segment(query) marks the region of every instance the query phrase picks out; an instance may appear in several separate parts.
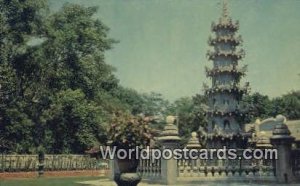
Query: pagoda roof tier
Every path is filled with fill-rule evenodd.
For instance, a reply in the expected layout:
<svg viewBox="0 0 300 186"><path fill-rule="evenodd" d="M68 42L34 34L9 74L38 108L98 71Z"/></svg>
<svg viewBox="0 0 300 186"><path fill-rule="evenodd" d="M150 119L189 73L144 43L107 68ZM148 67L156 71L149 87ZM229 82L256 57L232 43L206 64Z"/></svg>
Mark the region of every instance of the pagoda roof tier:
<svg viewBox="0 0 300 186"><path fill-rule="evenodd" d="M233 116L244 116L245 114L245 112L238 109L234 110L231 110L227 109L229 110L225 109L227 110L208 109L207 111L206 109L206 114L209 116L219 116L223 117L230 116L228 117Z"/></svg>
<svg viewBox="0 0 300 186"><path fill-rule="evenodd" d="M212 22L211 26L211 30L215 32L226 29L228 29L234 32L238 30L239 28L239 21L233 22L231 18L225 18L227 19L221 18L220 17L218 23Z"/></svg>
<svg viewBox="0 0 300 186"><path fill-rule="evenodd" d="M239 75L243 75L242 76L246 74L247 70L247 65L246 65L242 67L237 67L233 65L228 65L230 66L216 67L215 67L211 69L207 67L205 67L206 75L210 77L214 76L218 74L225 73L230 73Z"/></svg>
<svg viewBox="0 0 300 186"><path fill-rule="evenodd" d="M220 42L226 43L230 43L235 46L236 46L242 43L243 41L241 36L240 35L236 37L232 36L234 35L231 35L227 36L218 36L214 38L210 36L208 40L208 44L212 46L214 46L218 43L222 43Z"/></svg>
<svg viewBox="0 0 300 186"><path fill-rule="evenodd" d="M237 93L242 94L248 93L250 90L249 84L248 81L244 87L243 85L243 87L235 83L229 84L220 84L214 85L214 86L210 88L206 85L204 84L203 86L205 94L207 95L219 92Z"/></svg>
<svg viewBox="0 0 300 186"><path fill-rule="evenodd" d="M212 112L219 113L217 112L226 113L238 113L236 114L243 113L248 113L248 109L246 107L238 105L235 108L229 109L228 106L224 105L214 105L213 107L209 107L209 106L203 110L206 112L209 112L214 113Z"/></svg>
<svg viewBox="0 0 300 186"><path fill-rule="evenodd" d="M242 49L238 51L224 51L220 50L214 51L209 51L207 52L207 56L209 60L213 60L216 59L216 58L221 56L226 57L230 57L236 60L238 60L244 58L245 54L245 51Z"/></svg>

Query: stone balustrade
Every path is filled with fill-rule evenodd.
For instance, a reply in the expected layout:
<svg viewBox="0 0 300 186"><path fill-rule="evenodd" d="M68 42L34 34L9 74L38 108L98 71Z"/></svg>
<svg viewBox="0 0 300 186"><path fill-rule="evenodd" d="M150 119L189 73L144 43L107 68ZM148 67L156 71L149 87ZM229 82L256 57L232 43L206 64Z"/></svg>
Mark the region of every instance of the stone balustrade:
<svg viewBox="0 0 300 186"><path fill-rule="evenodd" d="M87 155L65 155L61 154L57 155L52 155L46 154L44 157L44 164L43 162L44 167L43 167L45 171L78 170L91 170L108 169L108 160L97 161L95 158L91 158ZM0 157L0 172L8 172L37 171L39 163L38 155L8 155L2 154Z"/></svg>
<svg viewBox="0 0 300 186"><path fill-rule="evenodd" d="M145 179L161 179L161 159L155 159L151 157L149 158L151 159L140 159L139 168L138 166L138 171L144 180Z"/></svg>

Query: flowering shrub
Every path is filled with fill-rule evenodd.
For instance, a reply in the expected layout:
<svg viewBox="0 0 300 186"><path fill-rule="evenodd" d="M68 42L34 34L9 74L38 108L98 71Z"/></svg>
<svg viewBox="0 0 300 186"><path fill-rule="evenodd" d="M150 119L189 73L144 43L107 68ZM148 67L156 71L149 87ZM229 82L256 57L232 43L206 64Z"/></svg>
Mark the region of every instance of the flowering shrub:
<svg viewBox="0 0 300 186"><path fill-rule="evenodd" d="M115 113L113 117L112 116L111 124L108 131L108 136L109 140L111 140L113 146L117 146L121 148L134 148L137 146L141 148L142 148L149 145L150 141L153 137L154 131L149 126L150 121L151 123L151 118L149 117L133 116L127 113L117 112L119 113Z"/></svg>

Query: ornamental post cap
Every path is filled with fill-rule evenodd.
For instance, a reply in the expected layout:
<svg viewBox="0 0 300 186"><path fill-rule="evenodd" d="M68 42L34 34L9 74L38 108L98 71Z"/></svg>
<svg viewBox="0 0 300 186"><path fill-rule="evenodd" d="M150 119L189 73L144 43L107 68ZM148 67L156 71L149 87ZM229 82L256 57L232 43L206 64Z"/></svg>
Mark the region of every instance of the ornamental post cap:
<svg viewBox="0 0 300 186"><path fill-rule="evenodd" d="M290 136L291 133L290 130L289 130L287 125L283 123L278 123L280 124L277 124L273 130L273 135L283 135Z"/></svg>
<svg viewBox="0 0 300 186"><path fill-rule="evenodd" d="M174 116L170 116L172 115L166 117L166 123L169 124L174 124L176 117Z"/></svg>
<svg viewBox="0 0 300 186"><path fill-rule="evenodd" d="M276 117L276 121L282 123L286 123L286 117L282 115L277 115Z"/></svg>
<svg viewBox="0 0 300 186"><path fill-rule="evenodd" d="M196 132L192 132L191 135L191 137L188 142L186 146L186 148L191 149L196 149L201 148L201 146L199 142L199 140L197 136L197 133Z"/></svg>
<svg viewBox="0 0 300 186"><path fill-rule="evenodd" d="M196 132L192 132L191 134L192 138L197 138L197 133Z"/></svg>

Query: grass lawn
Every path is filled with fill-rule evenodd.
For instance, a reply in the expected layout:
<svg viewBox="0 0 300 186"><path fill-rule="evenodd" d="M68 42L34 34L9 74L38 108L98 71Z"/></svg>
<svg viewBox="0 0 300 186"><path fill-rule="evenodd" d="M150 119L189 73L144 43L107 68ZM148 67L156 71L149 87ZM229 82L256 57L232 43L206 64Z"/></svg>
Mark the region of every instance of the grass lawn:
<svg viewBox="0 0 300 186"><path fill-rule="evenodd" d="M80 184L74 182L77 182L91 180L98 180L101 178L99 177L68 177L66 178L44 178L28 179L24 179L6 180L0 180L0 186L83 186Z"/></svg>

